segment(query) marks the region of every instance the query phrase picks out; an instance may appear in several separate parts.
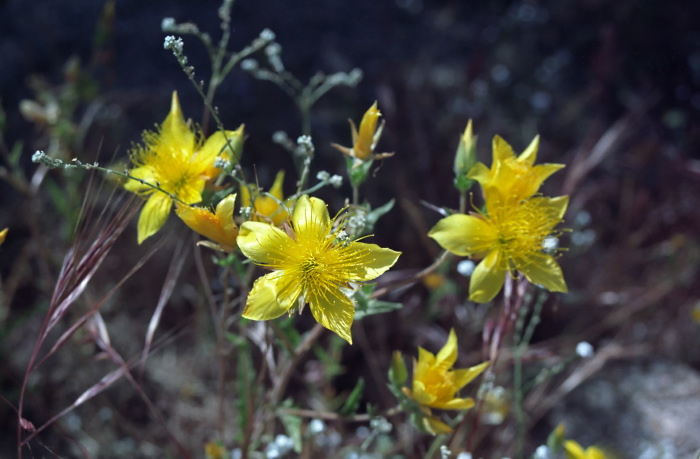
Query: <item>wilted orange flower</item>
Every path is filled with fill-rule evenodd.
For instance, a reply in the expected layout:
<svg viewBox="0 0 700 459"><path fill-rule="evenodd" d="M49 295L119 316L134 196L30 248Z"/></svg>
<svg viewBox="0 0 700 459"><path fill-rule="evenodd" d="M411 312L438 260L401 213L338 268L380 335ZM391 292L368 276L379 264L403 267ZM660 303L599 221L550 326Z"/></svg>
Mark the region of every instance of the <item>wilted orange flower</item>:
<svg viewBox="0 0 700 459"><path fill-rule="evenodd" d="M359 133L354 122L350 119L348 120L351 126L351 130L353 147L349 148L333 143L332 146L359 162L367 161L371 159L381 159L392 156L394 153L384 153L376 154L374 151L383 131L384 121L377 127L378 118L382 115L377 107L377 101L366 111L361 121Z"/></svg>
<svg viewBox="0 0 700 459"><path fill-rule="evenodd" d="M176 213L183 221L186 225L196 232L215 242L216 244L205 241L200 242L199 244L227 252L233 251L236 245L236 240L239 230L233 218L234 207L236 196L235 194L230 194L219 202L214 212L206 208L189 206L177 203L176 208Z"/></svg>

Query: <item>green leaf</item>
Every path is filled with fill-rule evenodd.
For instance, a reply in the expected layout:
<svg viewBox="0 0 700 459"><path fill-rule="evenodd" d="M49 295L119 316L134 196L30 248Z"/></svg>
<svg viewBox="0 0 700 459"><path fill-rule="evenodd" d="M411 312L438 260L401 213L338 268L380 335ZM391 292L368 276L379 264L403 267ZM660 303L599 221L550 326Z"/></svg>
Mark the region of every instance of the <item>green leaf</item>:
<svg viewBox="0 0 700 459"><path fill-rule="evenodd" d="M369 174L370 169L373 162L372 160L365 161L360 163L356 163L354 158L346 157L346 163L348 176L353 187L358 187L365 182Z"/></svg>
<svg viewBox="0 0 700 459"><path fill-rule="evenodd" d="M302 451L302 435L301 431L302 423L302 418L298 416L288 414L280 415L280 419L288 435L292 439L294 452L298 454ZM287 399L281 403L281 406L287 408L292 408L294 405L291 399Z"/></svg>
<svg viewBox="0 0 700 459"><path fill-rule="evenodd" d="M338 413L342 416L346 416L354 414L357 412L364 389L364 379L360 378L357 383L355 387L348 397L343 405L340 409Z"/></svg>
<svg viewBox="0 0 700 459"><path fill-rule="evenodd" d="M395 200L393 198L385 204L377 208L372 210L367 214L366 219L365 231L370 234L373 230L374 226L379 219L380 218L391 210L395 204Z"/></svg>

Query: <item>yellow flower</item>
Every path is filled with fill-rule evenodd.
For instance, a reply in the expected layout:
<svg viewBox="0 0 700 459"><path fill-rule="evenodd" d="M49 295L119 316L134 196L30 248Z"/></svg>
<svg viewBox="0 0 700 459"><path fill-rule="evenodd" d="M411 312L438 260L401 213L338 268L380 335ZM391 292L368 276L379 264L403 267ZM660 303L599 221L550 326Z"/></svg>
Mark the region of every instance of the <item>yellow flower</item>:
<svg viewBox="0 0 700 459"><path fill-rule="evenodd" d="M450 410L465 410L474 406L474 400L470 398L461 398L457 397L458 392L481 373L488 366L488 362L464 369L452 369L458 355L456 334L452 328L445 346L435 355L419 346L419 359L414 361L413 390L402 388L407 396L419 404L424 414L428 415L424 420L424 425L431 433L448 433L453 430L437 418L432 415L430 408Z"/></svg>
<svg viewBox="0 0 700 459"><path fill-rule="evenodd" d="M138 223L138 243L153 235L163 226L169 214L174 200L187 204L201 203L204 186L219 173L219 169L214 168L215 159L226 147L226 140L223 134L218 131L203 143L185 121L176 92L173 92L170 112L157 132L145 131L143 135L143 145L135 147L131 152L131 160L136 167L130 171L130 175L138 180L129 180L125 185L126 190L145 196L147 200L141 212ZM156 190L146 184L155 185L164 191ZM234 136L234 131L227 131L226 136Z"/></svg>
<svg viewBox="0 0 700 459"><path fill-rule="evenodd" d="M2 245L5 241L9 228L6 228L1 231L0 232L0 245Z"/></svg>
<svg viewBox="0 0 700 459"><path fill-rule="evenodd" d="M267 194L261 194L254 185L252 185L254 197L252 207L251 220L255 221L272 223L276 226L280 225L287 219L288 215L287 209L283 201L283 191L282 187L285 173L282 169L277 174L274 182ZM251 207L251 192L247 186L241 186L241 195L242 207Z"/></svg>
<svg viewBox="0 0 700 459"><path fill-rule="evenodd" d="M538 284L551 291L566 292L567 288L561 270L554 257L544 251L546 239L554 233L554 228L560 223L568 204L568 196L553 198L537 196L518 202L509 202L498 199L486 200L486 212L473 215L455 214L442 219L427 233L445 249L460 256L474 256L483 259L474 270L470 282L470 300L481 303L490 301L497 295L503 285L506 273L513 273L520 270L531 283Z"/></svg>
<svg viewBox="0 0 700 459"><path fill-rule="evenodd" d="M257 222L242 223L237 241L241 252L255 263L274 270L256 280L246 302L243 317L255 320L268 320L277 318L286 312L291 313L298 308L300 312L308 301L314 319L352 344L350 329L354 315L354 304L351 296L355 287L351 283L369 281L381 275L395 263L401 253L375 245L349 240L336 218L330 219L326 205L322 200L304 195L298 199L291 217L291 228L286 228L287 232L267 223Z"/></svg>
<svg viewBox="0 0 700 459"><path fill-rule="evenodd" d="M505 204L516 203L535 195L546 178L565 166L561 164L550 164L534 165L539 144L539 136L536 136L527 148L520 156L516 157L512 147L498 135L493 138L493 156L491 170L482 163L478 163L467 173L467 178L478 181L483 189L485 200L501 201Z"/></svg>
<svg viewBox="0 0 700 459"><path fill-rule="evenodd" d="M233 218L234 205L236 197L236 194L230 194L219 202L214 213L210 210L205 208L188 206L176 203L176 213L183 221L186 225L196 232L219 244L217 245L205 241L199 244L227 252L232 252L236 245L236 240L239 230Z"/></svg>
<svg viewBox="0 0 700 459"><path fill-rule="evenodd" d="M600 448L593 446L588 447L584 450L578 443L572 440L566 440L564 443L564 448L566 455L567 459L606 459L606 454Z"/></svg>
<svg viewBox="0 0 700 459"><path fill-rule="evenodd" d="M366 161L372 159L382 159L388 157L393 156L393 153L387 153L375 154L374 150L381 136L384 125L383 120L377 129L378 118L382 115L377 107L377 101L365 112L361 121L359 133L354 122L350 118L351 131L353 144L353 148L347 148L334 143L332 146L359 162Z"/></svg>
<svg viewBox="0 0 700 459"><path fill-rule="evenodd" d="M223 459L226 454L226 450L221 444L213 442L208 442L205 446L205 454L208 459Z"/></svg>

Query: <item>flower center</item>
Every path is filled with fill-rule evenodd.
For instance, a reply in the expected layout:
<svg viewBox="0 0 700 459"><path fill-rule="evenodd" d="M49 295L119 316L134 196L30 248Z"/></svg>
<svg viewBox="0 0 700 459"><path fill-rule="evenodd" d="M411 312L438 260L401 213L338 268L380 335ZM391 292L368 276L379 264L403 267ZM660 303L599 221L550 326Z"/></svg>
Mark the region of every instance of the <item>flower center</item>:
<svg viewBox="0 0 700 459"><path fill-rule="evenodd" d="M547 206L543 198L536 197L522 202L514 206L506 206L495 209L491 218L498 235L497 243L507 259L516 259L525 257L542 251L544 242L547 236L551 235L554 227L559 223L560 219L553 208Z"/></svg>

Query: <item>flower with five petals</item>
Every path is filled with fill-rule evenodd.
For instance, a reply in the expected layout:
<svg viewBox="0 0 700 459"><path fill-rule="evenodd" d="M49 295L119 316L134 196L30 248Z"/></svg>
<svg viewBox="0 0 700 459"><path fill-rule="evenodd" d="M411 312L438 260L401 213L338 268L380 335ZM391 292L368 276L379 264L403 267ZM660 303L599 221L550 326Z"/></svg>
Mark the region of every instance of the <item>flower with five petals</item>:
<svg viewBox="0 0 700 459"><path fill-rule="evenodd" d="M315 319L326 328L331 330L350 343L352 339L350 330L354 315L354 303L352 295L357 283L373 280L389 269L401 253L372 244L349 240L337 218L331 219L325 203L319 199L303 195L297 200L292 213L290 224L284 231L268 223L248 221L241 225L237 243L242 253L254 262L273 271L257 279L247 299L243 317L255 320L270 320L304 307L307 302Z"/></svg>
<svg viewBox="0 0 700 459"><path fill-rule="evenodd" d="M205 184L217 176L220 170L214 167L215 160L227 147L226 137L233 138L235 131L218 132L209 137L206 141L202 141L194 130L190 128L183 115L176 92L172 92L171 110L157 132L147 131L143 132L143 144L132 149L130 153L134 167L129 173L134 179L124 184L127 190L141 195L147 199L138 219L138 244L155 233L165 224L174 201L189 205L201 202Z"/></svg>

